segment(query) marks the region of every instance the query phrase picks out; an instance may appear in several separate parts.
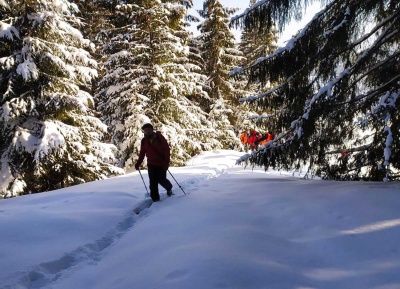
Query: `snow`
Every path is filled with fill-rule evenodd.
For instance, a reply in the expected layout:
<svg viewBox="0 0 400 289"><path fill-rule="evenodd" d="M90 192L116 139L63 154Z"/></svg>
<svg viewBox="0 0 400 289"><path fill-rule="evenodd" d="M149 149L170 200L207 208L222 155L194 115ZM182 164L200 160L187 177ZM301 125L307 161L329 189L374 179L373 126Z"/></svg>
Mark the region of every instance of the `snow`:
<svg viewBox="0 0 400 289"><path fill-rule="evenodd" d="M6 190L8 183L12 181L13 179L12 173L11 172L9 166L6 165L6 162L4 158L2 157L0 164L1 164L0 177L0 191L2 191Z"/></svg>
<svg viewBox="0 0 400 289"><path fill-rule="evenodd" d="M9 9L9 7L8 3L4 0L0 0L0 6L4 7L8 9Z"/></svg>
<svg viewBox="0 0 400 289"><path fill-rule="evenodd" d="M288 173L247 168L234 165L244 152L220 150L205 153L192 159L186 167L172 167L170 171L188 195L183 193L170 176L175 196L168 198L161 187L162 201L146 208L142 205L147 199L144 185L138 172L50 192L0 200L0 233L2 244L0 251L0 289L18 289L33 288L60 289L83 288L87 289L174 288L208 289L217 288L304 288L350 288L354 289L377 288L400 288L400 210L400 183L354 182L339 182L303 179L301 173ZM143 179L148 185L147 172L142 170ZM137 215L132 211L139 207L145 208Z"/></svg>
<svg viewBox="0 0 400 289"><path fill-rule="evenodd" d="M324 35L324 37L328 38L330 34L336 31L345 26L348 22L347 18L350 17L351 13L350 7L347 7L345 12L344 19L337 25L331 30L325 31L323 35Z"/></svg>
<svg viewBox="0 0 400 289"><path fill-rule="evenodd" d="M22 63L18 65L17 69L17 73L21 75L25 81L31 80L29 79L35 80L38 78L39 72L36 65L32 60L31 62L31 58L30 55L28 59L27 59Z"/></svg>
<svg viewBox="0 0 400 289"><path fill-rule="evenodd" d="M35 146L35 159L38 163L43 156L44 159L51 149L64 146L66 142L64 136L59 132L59 128L57 123L46 121L44 121L42 128L41 137L38 141L37 146ZM24 147L28 147L26 144Z"/></svg>
<svg viewBox="0 0 400 289"><path fill-rule="evenodd" d="M19 33L17 29L13 26L10 25L10 24L0 21L0 38L6 38L10 40L16 40L13 38L19 38ZM0 2L0 8L1 6L1 0Z"/></svg>

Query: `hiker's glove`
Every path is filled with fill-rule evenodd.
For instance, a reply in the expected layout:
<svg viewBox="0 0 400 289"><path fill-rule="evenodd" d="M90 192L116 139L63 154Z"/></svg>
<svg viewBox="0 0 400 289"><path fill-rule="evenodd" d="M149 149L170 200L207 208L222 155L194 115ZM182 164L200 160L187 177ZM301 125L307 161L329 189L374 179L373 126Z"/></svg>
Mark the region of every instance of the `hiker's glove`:
<svg viewBox="0 0 400 289"><path fill-rule="evenodd" d="M168 162L164 164L163 164L162 168L166 171L168 170L169 166L169 162Z"/></svg>
<svg viewBox="0 0 400 289"><path fill-rule="evenodd" d="M139 170L140 164L136 163L135 165L135 169L138 170Z"/></svg>

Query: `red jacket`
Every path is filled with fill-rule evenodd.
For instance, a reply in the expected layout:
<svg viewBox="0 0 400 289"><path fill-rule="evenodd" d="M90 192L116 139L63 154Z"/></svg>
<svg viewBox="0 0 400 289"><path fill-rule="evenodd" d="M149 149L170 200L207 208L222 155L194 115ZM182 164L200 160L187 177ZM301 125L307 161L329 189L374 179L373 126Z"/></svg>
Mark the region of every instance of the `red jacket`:
<svg viewBox="0 0 400 289"><path fill-rule="evenodd" d="M252 146L254 146L259 134L257 131L253 130L250 134L249 138L248 139L248 143Z"/></svg>
<svg viewBox="0 0 400 289"><path fill-rule="evenodd" d="M147 163L151 165L161 167L166 170L168 169L170 160L170 148L165 138L160 131L156 131L154 139L142 138L138 162L141 165L146 154L147 157Z"/></svg>

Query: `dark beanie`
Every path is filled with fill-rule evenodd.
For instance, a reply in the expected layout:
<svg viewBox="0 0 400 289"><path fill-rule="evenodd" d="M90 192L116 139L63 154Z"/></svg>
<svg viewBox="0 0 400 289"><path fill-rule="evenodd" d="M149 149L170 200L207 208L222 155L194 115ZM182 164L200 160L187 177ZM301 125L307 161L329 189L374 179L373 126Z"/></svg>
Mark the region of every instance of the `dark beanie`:
<svg viewBox="0 0 400 289"><path fill-rule="evenodd" d="M142 128L142 129L149 128L153 129L153 126L149 123L147 123L143 125Z"/></svg>

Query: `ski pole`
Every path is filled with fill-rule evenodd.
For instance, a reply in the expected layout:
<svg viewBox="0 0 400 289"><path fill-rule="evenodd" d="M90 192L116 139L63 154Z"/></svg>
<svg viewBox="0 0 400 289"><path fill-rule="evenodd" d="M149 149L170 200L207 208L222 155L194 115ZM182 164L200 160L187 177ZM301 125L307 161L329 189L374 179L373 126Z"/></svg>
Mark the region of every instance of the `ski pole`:
<svg viewBox="0 0 400 289"><path fill-rule="evenodd" d="M139 168L138 170L143 182L146 189L147 194L149 195L149 193L146 185L140 170Z"/></svg>
<svg viewBox="0 0 400 289"><path fill-rule="evenodd" d="M179 183L177 181L169 170L168 171L177 184L181 189L186 196L186 194L185 192Z"/></svg>

